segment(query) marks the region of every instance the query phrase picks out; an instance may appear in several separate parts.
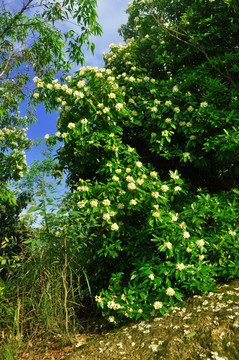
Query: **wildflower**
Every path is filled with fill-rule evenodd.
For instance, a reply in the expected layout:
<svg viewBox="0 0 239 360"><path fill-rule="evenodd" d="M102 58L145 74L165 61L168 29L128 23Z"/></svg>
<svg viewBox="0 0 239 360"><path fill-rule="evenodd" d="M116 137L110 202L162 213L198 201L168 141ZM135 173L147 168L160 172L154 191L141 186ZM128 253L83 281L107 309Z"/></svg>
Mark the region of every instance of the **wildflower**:
<svg viewBox="0 0 239 360"><path fill-rule="evenodd" d="M151 173L150 171L150 176L154 178L158 177L157 176L157 172L156 171L152 171Z"/></svg>
<svg viewBox="0 0 239 360"><path fill-rule="evenodd" d="M47 89L52 89L53 87L53 85L51 84L47 84Z"/></svg>
<svg viewBox="0 0 239 360"><path fill-rule="evenodd" d="M75 128L75 124L71 122L70 122L67 127L70 129L71 129Z"/></svg>
<svg viewBox="0 0 239 360"><path fill-rule="evenodd" d="M190 157L190 153L188 152L186 152L182 154L184 155L182 156L186 157Z"/></svg>
<svg viewBox="0 0 239 360"><path fill-rule="evenodd" d="M177 86L174 86L172 90L174 94L175 93L179 91Z"/></svg>
<svg viewBox="0 0 239 360"><path fill-rule="evenodd" d="M62 134L58 131L56 133L55 131L55 136L58 137Z"/></svg>
<svg viewBox="0 0 239 360"><path fill-rule="evenodd" d="M105 107L103 110L103 113L107 113L111 110L110 109L109 107Z"/></svg>
<svg viewBox="0 0 239 360"><path fill-rule="evenodd" d="M98 201L96 200L92 200L90 203L91 206L93 207L97 207L98 205Z"/></svg>
<svg viewBox="0 0 239 360"><path fill-rule="evenodd" d="M169 122L170 124L172 120L171 119L171 118L166 118L165 121L165 123L169 124Z"/></svg>
<svg viewBox="0 0 239 360"><path fill-rule="evenodd" d="M115 93L111 93L107 95L109 96L108 97L112 99L114 99L116 97Z"/></svg>
<svg viewBox="0 0 239 360"><path fill-rule="evenodd" d="M75 92L74 90L74 96L81 99L84 98L84 94L83 93L76 90Z"/></svg>
<svg viewBox="0 0 239 360"><path fill-rule="evenodd" d="M204 255L199 255L199 259L201 262L204 258Z"/></svg>
<svg viewBox="0 0 239 360"><path fill-rule="evenodd" d="M151 134L151 138L154 138L158 135L154 132L152 133Z"/></svg>
<svg viewBox="0 0 239 360"><path fill-rule="evenodd" d="M117 223L113 223L111 226L111 230L116 231L119 229L119 225L118 227Z"/></svg>
<svg viewBox="0 0 239 360"><path fill-rule="evenodd" d="M180 186L176 186L174 189L174 191L177 191L175 192L180 191L182 190Z"/></svg>
<svg viewBox="0 0 239 360"><path fill-rule="evenodd" d="M43 137L47 140L51 137L49 136L51 135L47 134Z"/></svg>
<svg viewBox="0 0 239 360"><path fill-rule="evenodd" d="M179 124L179 126L184 126L185 125L185 121L180 121Z"/></svg>
<svg viewBox="0 0 239 360"><path fill-rule="evenodd" d="M162 136L168 137L169 133L169 131L168 130L164 130L163 132L162 130Z"/></svg>
<svg viewBox="0 0 239 360"><path fill-rule="evenodd" d="M138 202L134 199L131 199L130 201L130 205L136 205L137 203Z"/></svg>
<svg viewBox="0 0 239 360"><path fill-rule="evenodd" d="M190 140L195 140L196 138L196 136L195 135L191 135L190 138Z"/></svg>
<svg viewBox="0 0 239 360"><path fill-rule="evenodd" d="M190 105L188 108L188 111L191 112L195 109Z"/></svg>
<svg viewBox="0 0 239 360"><path fill-rule="evenodd" d="M115 175L112 177L113 182L114 181L118 181L119 179L119 177Z"/></svg>
<svg viewBox="0 0 239 360"><path fill-rule="evenodd" d="M88 122L89 121L85 118L81 120L81 124L86 125Z"/></svg>
<svg viewBox="0 0 239 360"><path fill-rule="evenodd" d="M66 138L68 135L69 134L65 132L64 133L63 132L61 136L63 137L61 138Z"/></svg>
<svg viewBox="0 0 239 360"><path fill-rule="evenodd" d="M117 206L118 209L124 209L125 205L123 203L119 203Z"/></svg>
<svg viewBox="0 0 239 360"><path fill-rule="evenodd" d="M114 133L110 133L109 136L109 137L113 138L114 137Z"/></svg>
<svg viewBox="0 0 239 360"><path fill-rule="evenodd" d="M166 290L166 294L169 296L173 296L175 293L174 289L170 287Z"/></svg>
<svg viewBox="0 0 239 360"><path fill-rule="evenodd" d="M203 239L198 240L196 241L196 245L199 247L203 247L205 243Z"/></svg>
<svg viewBox="0 0 239 360"><path fill-rule="evenodd" d="M131 172L131 168L126 168L126 173L130 173Z"/></svg>
<svg viewBox="0 0 239 360"><path fill-rule="evenodd" d="M186 239L190 237L190 233L186 231L183 232L183 237Z"/></svg>
<svg viewBox="0 0 239 360"><path fill-rule="evenodd" d="M152 216L156 218L160 217L160 212L156 211L154 212L153 212Z"/></svg>
<svg viewBox="0 0 239 360"><path fill-rule="evenodd" d="M115 107L117 111L118 111L122 110L123 106L123 104L121 103L117 103Z"/></svg>
<svg viewBox="0 0 239 360"><path fill-rule="evenodd" d="M191 127L192 125L192 123L191 122L187 122L186 125L187 127Z"/></svg>
<svg viewBox="0 0 239 360"><path fill-rule="evenodd" d="M103 219L107 221L108 220L110 220L110 216L111 217L109 213L104 213L102 217L103 217Z"/></svg>
<svg viewBox="0 0 239 360"><path fill-rule="evenodd" d="M176 214L173 214L171 215L172 221L177 221L178 219L178 214L174 215Z"/></svg>
<svg viewBox="0 0 239 360"><path fill-rule="evenodd" d="M204 107L204 108L208 106L208 104L205 100L205 102L200 103L200 107Z"/></svg>
<svg viewBox="0 0 239 360"><path fill-rule="evenodd" d="M115 323L115 318L112 316L110 316L108 320L109 320L109 322Z"/></svg>
<svg viewBox="0 0 239 360"><path fill-rule="evenodd" d="M187 223L183 222L179 224L179 227L182 229L186 229L186 224Z"/></svg>
<svg viewBox="0 0 239 360"><path fill-rule="evenodd" d="M150 274L148 277L152 280L156 279L155 278L154 274Z"/></svg>
<svg viewBox="0 0 239 360"><path fill-rule="evenodd" d="M132 182L131 181L128 185L128 189L132 190L136 189L136 185Z"/></svg>
<svg viewBox="0 0 239 360"><path fill-rule="evenodd" d="M85 81L84 80L80 80L79 82L78 80L77 87L82 88L85 86Z"/></svg>
<svg viewBox="0 0 239 360"><path fill-rule="evenodd" d="M109 206L111 203L109 199L105 199L104 201L103 199L103 205L105 206Z"/></svg>
<svg viewBox="0 0 239 360"><path fill-rule="evenodd" d="M117 169L114 171L118 174L119 174L123 171L121 169Z"/></svg>
<svg viewBox="0 0 239 360"><path fill-rule="evenodd" d="M126 175L126 181L131 182L135 181L134 180L132 176L128 175L127 177Z"/></svg>
<svg viewBox="0 0 239 360"><path fill-rule="evenodd" d="M142 309L138 309L138 313L142 314L143 312L143 310Z"/></svg>
<svg viewBox="0 0 239 360"><path fill-rule="evenodd" d="M130 147L129 146L127 150L129 151L127 152L131 152L130 153L134 151L134 148Z"/></svg>
<svg viewBox="0 0 239 360"><path fill-rule="evenodd" d="M190 253L191 251L192 253L192 249L189 247L187 247L186 250L186 252Z"/></svg>
<svg viewBox="0 0 239 360"><path fill-rule="evenodd" d="M158 198L159 196L159 192L152 192L152 194L151 194L153 198Z"/></svg>
<svg viewBox="0 0 239 360"><path fill-rule="evenodd" d="M157 107L153 107L152 106L151 111L156 113L158 111Z"/></svg>
<svg viewBox="0 0 239 360"><path fill-rule="evenodd" d="M155 309L159 309L162 308L163 304L162 302L158 301L156 301L153 305L153 306Z"/></svg>
<svg viewBox="0 0 239 360"><path fill-rule="evenodd" d="M137 167L141 168L142 166L142 162L138 161L137 160L136 165Z"/></svg>
<svg viewBox="0 0 239 360"><path fill-rule="evenodd" d="M165 105L169 107L170 105L171 107L172 103L171 101L167 101L166 100Z"/></svg>
<svg viewBox="0 0 239 360"><path fill-rule="evenodd" d="M179 107L175 107L174 110L175 113L179 113L180 112L180 108Z"/></svg>
<svg viewBox="0 0 239 360"><path fill-rule="evenodd" d="M185 265L183 263L180 263L176 264L176 269L180 271L184 269L185 269Z"/></svg>
<svg viewBox="0 0 239 360"><path fill-rule="evenodd" d="M228 233L232 236L236 236L236 231L229 230L229 232Z"/></svg>
<svg viewBox="0 0 239 360"><path fill-rule="evenodd" d="M34 93L33 96L36 100L37 99L39 98L39 94L38 93Z"/></svg>
<svg viewBox="0 0 239 360"><path fill-rule="evenodd" d="M172 249L172 243L171 242L167 242L164 244L166 248L171 249Z"/></svg>
<svg viewBox="0 0 239 360"><path fill-rule="evenodd" d="M170 188L166 185L162 185L161 188L161 189L163 192L167 192L169 189Z"/></svg>
<svg viewBox="0 0 239 360"><path fill-rule="evenodd" d="M136 182L137 184L142 185L144 181L144 179L137 179Z"/></svg>

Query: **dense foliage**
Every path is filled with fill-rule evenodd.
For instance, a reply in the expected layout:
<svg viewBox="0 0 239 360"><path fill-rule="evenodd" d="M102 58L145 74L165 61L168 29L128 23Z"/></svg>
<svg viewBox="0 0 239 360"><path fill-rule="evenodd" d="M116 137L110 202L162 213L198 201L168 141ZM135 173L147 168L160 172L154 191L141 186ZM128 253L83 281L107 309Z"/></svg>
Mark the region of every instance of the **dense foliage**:
<svg viewBox="0 0 239 360"><path fill-rule="evenodd" d="M35 78L39 91L34 96L45 102L47 108L59 108L58 131L54 136L45 135L49 142L53 144L59 140L65 142L58 152L59 170L66 170L71 188L74 210L79 212L80 231L86 234L87 247L85 253L86 258L96 259L97 265L90 260L88 268L91 283L94 289L100 291L97 301L112 322L128 317L132 318L147 317L157 308L162 312L188 294L207 291L214 288L216 280L236 276L238 269L238 246L236 230L238 222L238 192L235 188L238 182L238 103L236 95L238 91L237 42L238 38L237 7L233 2L220 2L200 1L189 5L186 1L135 1L129 4L129 21L121 30L128 45L110 45L111 51L105 55L105 66L101 69L86 67L77 72L74 77L68 76L61 81L57 79L50 83L43 79ZM230 41L224 42L224 28Z"/></svg>
<svg viewBox="0 0 239 360"><path fill-rule="evenodd" d="M227 280L238 276L238 217L239 213L238 190L239 171L238 106L238 3L232 0L169 1L163 0L136 0L128 4L129 22L120 29L126 44L111 44L109 54L104 54L105 65L100 69L88 66L82 68L73 75L67 74L55 79L51 78L55 70L37 73L33 80L36 86L31 96L31 106L43 101L47 110L58 110L57 133L44 136L50 146L58 146L56 160L49 156L42 163L36 162L20 184L21 188L35 194L37 200L29 210L29 214L37 212L42 220L41 226L27 228L22 267L13 273L19 275L17 285L28 300L21 311L37 316L42 327L68 333L76 324L77 315L83 313L81 306L87 306L92 298L109 322L115 324L162 314L182 303L185 296L216 290L216 282ZM70 191L63 198L53 199L57 182L49 184L49 176L53 173L61 179L65 173ZM4 299L3 316L16 319L13 302L9 313ZM33 324L28 318L26 326L17 319L22 328L33 330Z"/></svg>

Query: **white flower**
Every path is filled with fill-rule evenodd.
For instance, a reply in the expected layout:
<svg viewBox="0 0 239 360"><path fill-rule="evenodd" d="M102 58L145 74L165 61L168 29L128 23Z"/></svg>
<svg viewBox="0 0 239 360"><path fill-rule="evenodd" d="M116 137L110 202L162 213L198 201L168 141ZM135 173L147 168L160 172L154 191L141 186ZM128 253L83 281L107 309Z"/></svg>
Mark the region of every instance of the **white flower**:
<svg viewBox="0 0 239 360"><path fill-rule="evenodd" d="M185 265L183 263L180 263L176 264L176 269L180 271L184 269L185 269Z"/></svg>
<svg viewBox="0 0 239 360"><path fill-rule="evenodd" d="M144 181L144 179L137 179L136 182L137 184L142 185Z"/></svg>
<svg viewBox="0 0 239 360"><path fill-rule="evenodd" d="M137 203L138 202L134 199L131 199L130 201L130 205L136 205Z"/></svg>
<svg viewBox="0 0 239 360"><path fill-rule="evenodd" d="M91 206L93 207L97 207L98 205L98 201L96 200L92 200L90 203Z"/></svg>
<svg viewBox="0 0 239 360"><path fill-rule="evenodd" d="M110 316L108 320L110 321L108 322L113 322L114 323L115 322L115 318L112 316Z"/></svg>
<svg viewBox="0 0 239 360"><path fill-rule="evenodd" d="M47 140L51 137L49 136L51 135L47 134L43 137Z"/></svg>
<svg viewBox="0 0 239 360"><path fill-rule="evenodd" d="M55 131L55 136L58 137L62 134L58 131L56 133Z"/></svg>
<svg viewBox="0 0 239 360"><path fill-rule="evenodd" d="M169 131L168 130L164 130L163 132L162 130L162 136L167 137L168 137L169 133Z"/></svg>
<svg viewBox="0 0 239 360"><path fill-rule="evenodd" d="M119 179L119 177L115 175L112 177L113 182L114 181L118 181Z"/></svg>
<svg viewBox="0 0 239 360"><path fill-rule="evenodd" d="M105 107L103 110L103 113L107 113L111 110L110 109L109 107Z"/></svg>
<svg viewBox="0 0 239 360"><path fill-rule="evenodd" d="M180 112L180 108L179 107L175 107L174 110L175 113L179 113Z"/></svg>
<svg viewBox="0 0 239 360"><path fill-rule="evenodd" d="M158 177L157 176L157 172L156 171L152 171L151 173L150 171L150 176L154 178Z"/></svg>
<svg viewBox="0 0 239 360"><path fill-rule="evenodd" d="M190 105L188 108L188 111L191 112L195 109Z"/></svg>
<svg viewBox="0 0 239 360"><path fill-rule="evenodd" d="M113 93L109 93L111 94L108 94L108 97L112 99L113 99L117 96Z"/></svg>
<svg viewBox="0 0 239 360"><path fill-rule="evenodd" d="M182 229L186 229L186 227L187 227L185 222L183 222L179 224L179 227Z"/></svg>
<svg viewBox="0 0 239 360"><path fill-rule="evenodd" d="M150 274L148 277L152 280L154 280L155 277L154 274Z"/></svg>
<svg viewBox="0 0 239 360"><path fill-rule="evenodd" d="M153 107L152 106L151 111L156 113L158 111L157 107Z"/></svg>
<svg viewBox="0 0 239 360"><path fill-rule="evenodd" d="M162 185L161 188L161 189L163 192L167 192L169 189L170 188L166 185Z"/></svg>
<svg viewBox="0 0 239 360"><path fill-rule="evenodd" d="M105 206L109 206L111 203L109 199L105 199L104 201L103 199L103 205Z"/></svg>
<svg viewBox="0 0 239 360"><path fill-rule="evenodd" d="M171 215L172 221L177 221L178 219L178 215L176 214L177 215L173 214Z"/></svg>
<svg viewBox="0 0 239 360"><path fill-rule="evenodd" d="M47 84L47 89L52 89L53 87L53 85L51 84Z"/></svg>
<svg viewBox="0 0 239 360"><path fill-rule="evenodd" d="M159 196L159 192L152 192L151 194L153 198L158 198Z"/></svg>
<svg viewBox="0 0 239 360"><path fill-rule="evenodd" d="M186 239L190 237L190 233L186 231L183 232L183 237Z"/></svg>
<svg viewBox="0 0 239 360"><path fill-rule="evenodd" d="M85 118L81 120L81 124L86 125L88 122L89 121Z"/></svg>
<svg viewBox="0 0 239 360"><path fill-rule="evenodd" d="M126 168L126 173L130 173L131 172L131 168Z"/></svg>
<svg viewBox="0 0 239 360"><path fill-rule="evenodd" d="M126 175L126 181L131 182L135 181L134 180L132 176L128 175L127 177Z"/></svg>
<svg viewBox="0 0 239 360"><path fill-rule="evenodd" d="M172 243L170 242L166 242L165 244L164 242L165 247L169 248L167 249L172 249Z"/></svg>
<svg viewBox="0 0 239 360"><path fill-rule="evenodd" d="M176 186L174 189L174 191L181 191L182 190L180 186Z"/></svg>
<svg viewBox="0 0 239 360"><path fill-rule="evenodd" d="M123 106L123 104L121 103L117 103L115 107L117 111L118 111L122 110Z"/></svg>
<svg viewBox="0 0 239 360"><path fill-rule="evenodd" d="M229 232L228 233L232 236L236 236L236 231L229 230Z"/></svg>
<svg viewBox="0 0 239 360"><path fill-rule="evenodd" d="M172 102L170 101L166 101L165 104L167 106L171 106L172 104Z"/></svg>
<svg viewBox="0 0 239 360"><path fill-rule="evenodd" d="M198 240L196 241L196 245L199 247L203 247L205 243L203 239Z"/></svg>
<svg viewBox="0 0 239 360"><path fill-rule="evenodd" d="M37 99L39 98L39 94L38 93L34 93L33 96L36 100Z"/></svg>
<svg viewBox="0 0 239 360"><path fill-rule="evenodd" d="M84 80L80 80L79 82L78 80L77 87L82 88L85 86L85 81Z"/></svg>
<svg viewBox="0 0 239 360"><path fill-rule="evenodd" d="M111 230L116 231L119 229L119 225L118 227L117 223L113 223L111 226Z"/></svg>
<svg viewBox="0 0 239 360"><path fill-rule="evenodd" d="M152 213L152 216L156 218L160 217L160 212L156 211Z"/></svg>
<svg viewBox="0 0 239 360"><path fill-rule="evenodd" d="M158 135L154 132L152 133L151 134L151 138L154 138Z"/></svg>
<svg viewBox="0 0 239 360"><path fill-rule="evenodd" d="M166 290L166 294L169 296L173 296L175 293L174 289L170 287Z"/></svg>
<svg viewBox="0 0 239 360"><path fill-rule="evenodd" d="M179 91L177 86L174 86L172 90L174 94L175 93Z"/></svg>
<svg viewBox="0 0 239 360"><path fill-rule="evenodd" d="M109 213L104 213L103 215L103 219L107 221L108 220L109 220L111 216L110 215Z"/></svg>
<svg viewBox="0 0 239 360"><path fill-rule="evenodd" d="M123 203L119 203L117 206L118 209L124 209L125 205Z"/></svg>
<svg viewBox="0 0 239 360"><path fill-rule="evenodd" d="M142 166L142 162L138 161L137 160L136 165L137 167L141 168Z"/></svg>
<svg viewBox="0 0 239 360"><path fill-rule="evenodd" d="M207 107L208 105L208 104L205 100L205 102L200 103L200 107Z"/></svg>
<svg viewBox="0 0 239 360"><path fill-rule="evenodd" d="M201 262L204 258L204 255L199 255L199 259Z"/></svg>
<svg viewBox="0 0 239 360"><path fill-rule="evenodd" d="M67 127L70 129L71 129L75 128L75 124L71 122L70 122Z"/></svg>
<svg viewBox="0 0 239 360"><path fill-rule="evenodd" d="M128 185L128 189L132 190L136 189L136 185L132 182L131 181Z"/></svg>
<svg viewBox="0 0 239 360"><path fill-rule="evenodd" d="M155 309L159 309L162 308L163 304L162 302L158 301L156 301L153 305L153 306Z"/></svg>
<svg viewBox="0 0 239 360"><path fill-rule="evenodd" d="M188 152L186 152L182 154L184 155L182 156L186 157L190 157L190 153Z"/></svg>

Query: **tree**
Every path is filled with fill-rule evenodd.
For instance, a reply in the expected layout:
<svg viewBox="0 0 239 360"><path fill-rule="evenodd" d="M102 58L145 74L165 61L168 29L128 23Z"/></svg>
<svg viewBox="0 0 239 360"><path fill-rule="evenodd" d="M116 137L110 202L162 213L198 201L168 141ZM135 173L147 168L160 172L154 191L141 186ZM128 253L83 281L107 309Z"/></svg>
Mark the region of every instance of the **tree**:
<svg viewBox="0 0 239 360"><path fill-rule="evenodd" d="M16 204L17 200L13 192L9 190L8 185L10 181L20 180L27 170L26 156L25 152L31 147L32 143L26 136L27 126L35 120L33 105L29 103L24 117L20 115L19 104L25 101L31 90L29 86L30 79L34 76L41 76L51 80L57 72L69 70L72 61L79 63L84 61L82 47L85 43L93 52L94 46L89 39L89 35L101 35L101 28L97 21L97 15L95 9L97 0L84 0L80 1L70 0L65 0L61 3L56 1L32 0L22 1L22 6L11 11L5 1L1 2L0 29L0 165L0 184L1 226L5 231L1 230L0 237L1 242L6 236L7 223L17 216L17 212L12 211ZM65 28L68 20L74 22L80 31ZM23 208L26 203L22 200L29 197L21 196L22 201L18 208Z"/></svg>
<svg viewBox="0 0 239 360"><path fill-rule="evenodd" d="M82 255L89 259L88 269L91 283L97 295L96 300L113 323L129 318L149 317L153 313L163 313L182 300L183 296L208 291L215 288L215 281L233 277L237 275L238 251L236 227L238 214L237 186L238 168L238 103L236 98L238 70L236 66L237 33L235 2L196 1L190 6L188 1L148 1L140 0L129 4L129 23L122 30L128 45L110 45L111 51L105 55L105 65L102 69L83 67L74 75L50 82L36 79L39 91L35 95L49 109L61 108L57 134L46 137L51 144L62 142L62 147L58 150L59 169L66 171L72 192L72 204L81 221L79 228L85 236L88 245ZM228 44L222 42L223 48L217 46L217 38L222 38L223 28L227 23ZM219 50L212 62L213 47ZM190 31L185 28L185 21L192 25ZM228 63L221 64L221 57L228 58ZM210 27L209 36L205 32L205 26ZM213 14L213 22L208 17L208 13Z"/></svg>

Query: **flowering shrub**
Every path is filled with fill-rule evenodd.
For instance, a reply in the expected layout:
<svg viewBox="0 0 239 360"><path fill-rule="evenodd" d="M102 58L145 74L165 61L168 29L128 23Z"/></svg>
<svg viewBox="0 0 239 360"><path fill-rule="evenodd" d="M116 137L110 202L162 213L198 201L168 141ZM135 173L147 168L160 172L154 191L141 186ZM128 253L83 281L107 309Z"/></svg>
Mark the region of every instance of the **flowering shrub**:
<svg viewBox="0 0 239 360"><path fill-rule="evenodd" d="M235 87L223 85L220 91L227 89L225 101L222 105L222 92L217 101L213 85L204 85L201 77L196 84L177 68L177 60L166 57L163 37L169 37L164 25L156 27L150 25L153 34L144 34L142 46L143 24L154 22L146 1L134 1L129 8L129 25L140 11L145 12L139 28L135 27L135 37L128 40L127 45L110 45L111 51L105 55L105 66L101 69L89 67L82 68L73 76L68 76L60 81L56 79L50 83L35 77L37 89L34 102L44 101L48 108L59 109L60 115L57 122L58 130L55 135L45 135L51 145L59 141L64 143L58 152L59 168L67 172L75 212L79 214L79 231L85 234L86 247L81 254L88 259L88 274L98 305L111 323L118 323L128 318L135 319L164 313L183 300L183 296L215 289L215 280L236 277L238 260L237 223L238 211L237 190L221 191L235 186L237 173L237 116L235 111L239 104L234 97ZM158 55L152 65L146 61L158 38L159 29L161 45L157 44ZM235 143L231 146L228 141L233 139ZM229 174L234 176L229 182ZM156 71L156 59L159 72Z"/></svg>

